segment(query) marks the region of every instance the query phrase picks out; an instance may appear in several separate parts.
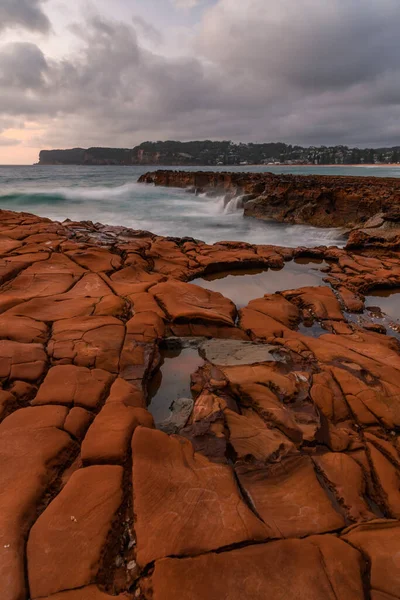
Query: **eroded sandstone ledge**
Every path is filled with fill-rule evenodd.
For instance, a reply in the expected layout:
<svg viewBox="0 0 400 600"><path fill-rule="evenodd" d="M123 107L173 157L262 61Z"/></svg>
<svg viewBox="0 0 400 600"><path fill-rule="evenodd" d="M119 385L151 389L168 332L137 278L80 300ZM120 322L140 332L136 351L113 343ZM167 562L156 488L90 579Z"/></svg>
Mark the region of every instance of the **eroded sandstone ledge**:
<svg viewBox="0 0 400 600"><path fill-rule="evenodd" d="M400 247L400 179L392 178L327 176L260 173L214 172L160 170L145 174L138 181L142 183L152 183L158 186L166 186L192 189L198 193L225 194L227 200L235 196L243 196L244 208L244 215L266 220L273 219L277 221L299 224L308 224L320 227L343 227L349 229L353 228L365 230L350 238L351 247L364 246L369 243L385 247Z"/></svg>
<svg viewBox="0 0 400 600"><path fill-rule="evenodd" d="M57 223L31 215L0 211L0 587L2 600L111 600L174 600L295 598L299 600L386 600L400 598L400 497L400 343L385 332L385 321L378 323L364 313L364 295L375 288L400 286L400 252L383 250L356 252L337 248L295 249L227 242L211 245L189 239L175 239L90 223ZM204 365L192 375L193 411L176 436L157 430L147 407L147 383L159 366L162 342L196 337L215 340L204 347ZM257 298L239 311L229 298L189 283L197 276L228 269L284 269L287 262L307 256L326 260L324 286L289 289ZM304 334L304 324L322 327L319 337ZM396 335L396 324L387 323L388 331Z"/></svg>

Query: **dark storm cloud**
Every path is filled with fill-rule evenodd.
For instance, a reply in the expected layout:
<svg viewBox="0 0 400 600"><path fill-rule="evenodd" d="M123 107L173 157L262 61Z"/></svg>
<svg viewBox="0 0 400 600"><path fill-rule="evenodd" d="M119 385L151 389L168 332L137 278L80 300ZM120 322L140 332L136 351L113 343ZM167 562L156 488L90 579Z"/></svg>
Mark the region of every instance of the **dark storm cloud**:
<svg viewBox="0 0 400 600"><path fill-rule="evenodd" d="M284 0L269 3L264 0L248 0L240 3L235 0L221 0L206 14L199 41L199 48L210 60L217 61L231 71L247 70L259 77L268 78L275 77L290 84L320 90L342 88L360 81L369 80L385 70L397 65L400 46L398 31L400 23L400 6L398 0Z"/></svg>
<svg viewBox="0 0 400 600"><path fill-rule="evenodd" d="M219 0L205 15L197 30L196 56L173 58L145 50L138 41L136 30L153 42L161 42L153 26L137 17L131 24L107 21L100 16L73 28L82 45L76 55L56 61L44 56L39 48L30 44L11 44L0 50L0 115L35 117L49 126L47 135L36 142L40 145L57 146L103 144L130 146L143 139L182 138L229 138L253 141L280 140L296 143L400 144L400 67L397 63L400 49L400 7L397 0L282 0L278 3L264 0Z"/></svg>
<svg viewBox="0 0 400 600"><path fill-rule="evenodd" d="M45 0L0 0L0 31L8 28L17 27L22 27L34 31L45 32L50 29L50 23L48 18L44 12L42 5Z"/></svg>
<svg viewBox="0 0 400 600"><path fill-rule="evenodd" d="M9 43L0 48L0 86L6 90L10 88L15 89L27 90L40 88L44 86L44 77L48 67L46 60L42 51L33 43Z"/></svg>

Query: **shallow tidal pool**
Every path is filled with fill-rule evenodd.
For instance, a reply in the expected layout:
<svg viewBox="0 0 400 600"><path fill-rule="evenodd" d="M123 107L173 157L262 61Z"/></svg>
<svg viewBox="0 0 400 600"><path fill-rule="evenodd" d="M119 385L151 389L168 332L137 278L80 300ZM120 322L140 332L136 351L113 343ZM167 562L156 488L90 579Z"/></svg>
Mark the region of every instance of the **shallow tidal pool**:
<svg viewBox="0 0 400 600"><path fill-rule="evenodd" d="M225 271L193 280L190 283L222 294L233 301L237 308L243 308L252 300L262 297L266 294L273 294L277 291L281 291L309 286L319 286L324 285L323 279L328 275L322 271L330 265L326 261L307 258L300 258L286 263L282 269L269 269L235 270Z"/></svg>

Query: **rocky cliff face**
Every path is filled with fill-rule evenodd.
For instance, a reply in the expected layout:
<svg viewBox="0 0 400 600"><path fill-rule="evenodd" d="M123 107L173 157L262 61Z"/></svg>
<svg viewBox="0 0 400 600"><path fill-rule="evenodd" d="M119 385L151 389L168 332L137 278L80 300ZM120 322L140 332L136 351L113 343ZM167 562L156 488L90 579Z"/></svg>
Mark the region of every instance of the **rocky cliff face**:
<svg viewBox="0 0 400 600"><path fill-rule="evenodd" d="M244 215L261 219L326 227L360 228L375 215L381 215L380 227L386 227L386 214L393 224L398 219L393 217L396 208L399 214L400 202L400 179L390 178L376 178L329 176L303 176L262 173L184 172L163 170L141 176L140 182L176 187L192 188L197 191L211 193L226 193L230 195L243 195L245 203Z"/></svg>
<svg viewBox="0 0 400 600"><path fill-rule="evenodd" d="M64 150L42 150L39 155L39 165L87 165L91 166L112 165L130 165L134 163L133 151L128 149L108 148L97 148L93 147L88 149L77 148Z"/></svg>

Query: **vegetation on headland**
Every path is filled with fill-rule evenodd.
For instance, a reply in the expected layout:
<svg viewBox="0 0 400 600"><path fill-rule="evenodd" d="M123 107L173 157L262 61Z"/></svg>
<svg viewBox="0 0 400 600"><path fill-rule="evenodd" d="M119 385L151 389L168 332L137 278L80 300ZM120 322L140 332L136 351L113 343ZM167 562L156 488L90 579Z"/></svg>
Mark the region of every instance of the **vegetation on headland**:
<svg viewBox="0 0 400 600"><path fill-rule="evenodd" d="M207 140L189 142L169 141L145 142L131 149L94 147L87 149L77 148L65 150L44 150L39 153L39 165L141 165L181 165L222 166L260 164L338 165L365 164L391 164L400 162L400 147L386 148L350 148L346 146L317 146L304 147L282 143L268 143L254 144L234 143L230 141L214 141Z"/></svg>

